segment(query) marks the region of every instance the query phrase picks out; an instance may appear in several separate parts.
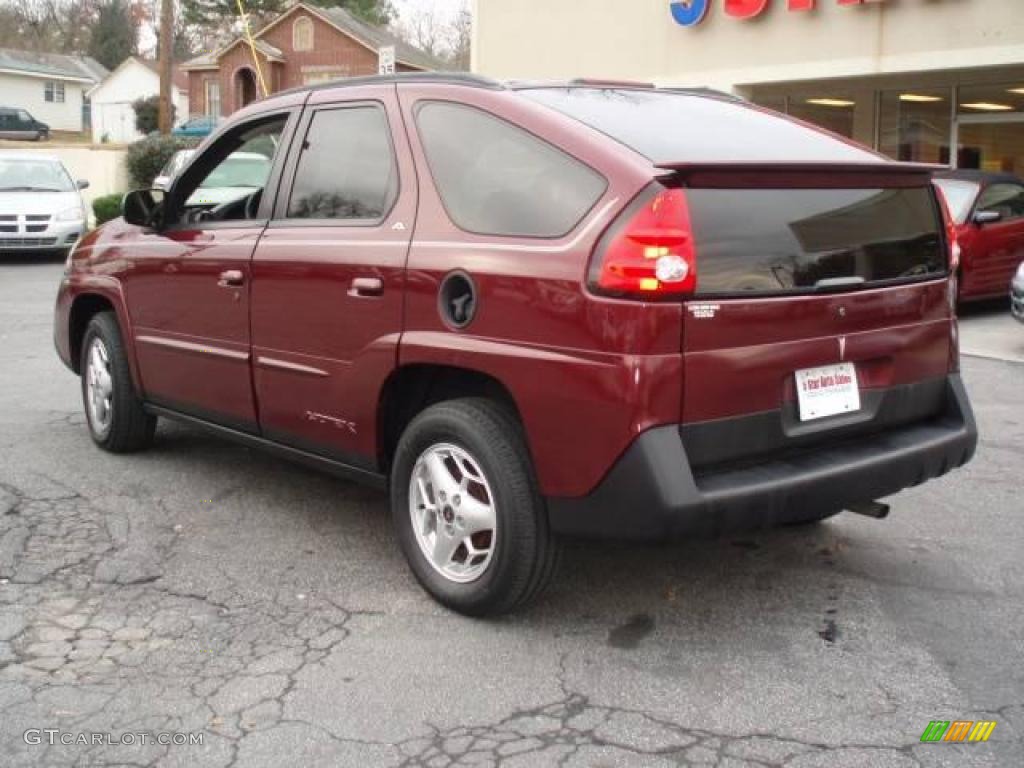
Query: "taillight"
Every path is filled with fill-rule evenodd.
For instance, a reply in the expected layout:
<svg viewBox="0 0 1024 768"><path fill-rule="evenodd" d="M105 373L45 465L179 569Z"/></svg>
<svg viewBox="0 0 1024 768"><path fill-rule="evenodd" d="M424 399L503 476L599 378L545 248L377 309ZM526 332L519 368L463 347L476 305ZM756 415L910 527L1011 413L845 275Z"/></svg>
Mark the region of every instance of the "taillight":
<svg viewBox="0 0 1024 768"><path fill-rule="evenodd" d="M590 268L590 286L597 292L608 295L647 299L670 298L691 293L696 289L697 265L689 211L684 191L678 188L668 189L659 185L645 192L623 214L601 240Z"/></svg>

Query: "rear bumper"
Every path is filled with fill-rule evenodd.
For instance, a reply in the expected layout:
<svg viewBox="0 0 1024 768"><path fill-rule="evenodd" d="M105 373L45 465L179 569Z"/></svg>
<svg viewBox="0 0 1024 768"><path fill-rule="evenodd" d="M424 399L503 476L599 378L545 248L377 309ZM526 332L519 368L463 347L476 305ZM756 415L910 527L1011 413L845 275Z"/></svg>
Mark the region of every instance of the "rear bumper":
<svg viewBox="0 0 1024 768"><path fill-rule="evenodd" d="M977 429L969 401L959 375L950 375L945 382L945 401L939 414L927 420L872 434L861 435L797 453L735 467L724 467L694 475L677 425L654 428L638 436L594 491L581 498L547 498L552 530L565 535L641 540L661 540L686 535L706 535L770 527L883 497L944 474L970 460L977 445Z"/></svg>

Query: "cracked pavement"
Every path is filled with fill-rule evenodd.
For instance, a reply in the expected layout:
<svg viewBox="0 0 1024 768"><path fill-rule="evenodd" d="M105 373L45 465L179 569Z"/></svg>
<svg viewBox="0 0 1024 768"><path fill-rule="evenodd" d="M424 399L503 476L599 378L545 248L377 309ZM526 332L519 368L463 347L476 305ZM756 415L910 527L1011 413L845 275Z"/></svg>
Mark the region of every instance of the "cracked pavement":
<svg viewBox="0 0 1024 768"><path fill-rule="evenodd" d="M1024 570L1020 483L1024 466L1023 365L966 357L963 366L983 434L977 458L966 469L896 497L891 518L880 522L845 513L822 525L661 547L572 542L552 589L530 610L496 621L466 620L435 605L415 584L391 539L382 495L162 421L154 450L133 456L102 455L86 434L76 378L62 368L51 347L51 308L61 264L3 259L0 273L0 765L14 766L556 766L784 766L794 768L1017 766L1024 764ZM58 728L66 732L203 732L202 746L25 744L28 728ZM921 744L918 738L932 719L994 719L999 722L988 745Z"/></svg>

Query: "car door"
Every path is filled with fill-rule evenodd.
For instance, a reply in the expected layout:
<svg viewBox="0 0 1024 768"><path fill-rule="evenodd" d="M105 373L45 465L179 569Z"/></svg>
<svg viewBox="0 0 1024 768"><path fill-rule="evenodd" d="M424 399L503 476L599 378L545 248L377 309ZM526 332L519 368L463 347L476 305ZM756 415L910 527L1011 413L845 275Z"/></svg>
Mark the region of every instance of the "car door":
<svg viewBox="0 0 1024 768"><path fill-rule="evenodd" d="M415 174L404 134L394 84L323 89L312 92L297 130L295 147L283 176L274 217L261 238L253 259L252 318L254 381L259 406L261 431L271 439L357 465L373 466L376 449L376 407L380 389L395 366L402 319L404 269L417 206Z"/></svg>
<svg viewBox="0 0 1024 768"><path fill-rule="evenodd" d="M164 204L168 224L159 231L142 231L132 245L133 265L125 277L124 290L133 330L139 373L147 401L241 430L257 431L256 407L251 384L249 315L251 255L271 213L273 197L294 113L284 110L252 117L224 134L194 159L173 184ZM245 184L235 184L225 171L240 156L265 156L253 177L242 179Z"/></svg>
<svg viewBox="0 0 1024 768"><path fill-rule="evenodd" d="M14 112L0 108L0 138L11 138L12 136L11 132L13 128Z"/></svg>
<svg viewBox="0 0 1024 768"><path fill-rule="evenodd" d="M978 199L975 213L998 213L1000 218L995 221L973 224L977 229L971 241L971 274L972 292L981 295L1005 294L1018 265L1024 260L1024 185L1011 182L997 182L984 189Z"/></svg>
<svg viewBox="0 0 1024 768"><path fill-rule="evenodd" d="M31 139L36 137L38 133L36 122L25 110L18 110L14 118L15 126L15 134L17 138L24 139Z"/></svg>

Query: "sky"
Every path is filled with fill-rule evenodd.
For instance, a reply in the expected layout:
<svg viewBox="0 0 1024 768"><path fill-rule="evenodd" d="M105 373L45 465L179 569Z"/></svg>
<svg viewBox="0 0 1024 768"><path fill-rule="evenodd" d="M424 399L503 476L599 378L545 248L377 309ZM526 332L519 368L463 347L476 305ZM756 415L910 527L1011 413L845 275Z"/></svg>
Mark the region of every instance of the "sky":
<svg viewBox="0 0 1024 768"><path fill-rule="evenodd" d="M439 18L444 19L450 18L458 8L470 4L471 0L392 0L400 15L433 9ZM153 56L156 44L156 36L151 24L145 24L140 30L140 37L139 41L142 52Z"/></svg>
<svg viewBox="0 0 1024 768"><path fill-rule="evenodd" d="M447 17L451 15L460 7L464 4L468 4L469 0L392 0L401 15L411 11L425 10L434 9L438 16L443 17Z"/></svg>

